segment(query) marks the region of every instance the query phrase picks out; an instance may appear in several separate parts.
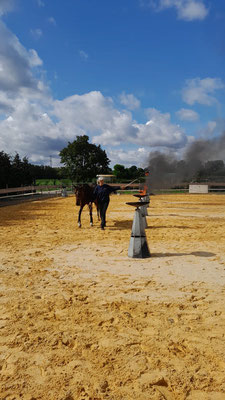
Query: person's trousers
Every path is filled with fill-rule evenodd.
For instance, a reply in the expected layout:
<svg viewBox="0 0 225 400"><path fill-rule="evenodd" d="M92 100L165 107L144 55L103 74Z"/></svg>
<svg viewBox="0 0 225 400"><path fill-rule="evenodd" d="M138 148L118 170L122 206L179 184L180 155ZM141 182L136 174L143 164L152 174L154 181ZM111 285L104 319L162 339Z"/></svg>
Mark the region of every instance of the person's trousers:
<svg viewBox="0 0 225 400"><path fill-rule="evenodd" d="M109 203L109 201L105 202L99 203L99 207L101 222L101 228L104 228L106 224L106 211L108 207Z"/></svg>

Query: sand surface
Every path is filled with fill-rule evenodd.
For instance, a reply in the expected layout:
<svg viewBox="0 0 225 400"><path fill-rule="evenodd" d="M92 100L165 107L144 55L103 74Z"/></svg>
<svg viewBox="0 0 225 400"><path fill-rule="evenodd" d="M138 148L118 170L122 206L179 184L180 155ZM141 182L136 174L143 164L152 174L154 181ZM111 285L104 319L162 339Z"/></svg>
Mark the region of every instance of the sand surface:
<svg viewBox="0 0 225 400"><path fill-rule="evenodd" d="M102 399L115 400L225 400L225 196L216 194L200 195L153 195L148 211L146 235L152 258L142 259L132 259L127 256L134 210L125 203L134 199L131 195L112 195L107 215L107 228L101 232L94 209L94 227L89 226L88 209L84 210L82 217L82 228L77 227L77 209L74 197L58 198L0 208L0 276L1 280L0 303L0 400L11 400L98 400Z"/></svg>

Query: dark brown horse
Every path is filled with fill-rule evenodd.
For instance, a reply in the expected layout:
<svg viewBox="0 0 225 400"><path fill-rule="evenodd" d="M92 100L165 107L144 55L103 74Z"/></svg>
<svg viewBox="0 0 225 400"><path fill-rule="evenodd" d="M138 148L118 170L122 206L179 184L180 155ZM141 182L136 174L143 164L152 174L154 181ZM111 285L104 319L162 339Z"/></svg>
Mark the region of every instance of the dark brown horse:
<svg viewBox="0 0 225 400"><path fill-rule="evenodd" d="M74 186L74 191L76 199L76 205L81 207L80 208L78 215L78 226L81 227L81 214L83 209L85 205L88 205L89 209L90 221L90 225L93 226L92 207L92 203L94 202L96 206L97 210L98 221L100 219L99 214L98 206L96 201L93 201L93 196L94 186L91 186L87 184L82 184L80 185Z"/></svg>

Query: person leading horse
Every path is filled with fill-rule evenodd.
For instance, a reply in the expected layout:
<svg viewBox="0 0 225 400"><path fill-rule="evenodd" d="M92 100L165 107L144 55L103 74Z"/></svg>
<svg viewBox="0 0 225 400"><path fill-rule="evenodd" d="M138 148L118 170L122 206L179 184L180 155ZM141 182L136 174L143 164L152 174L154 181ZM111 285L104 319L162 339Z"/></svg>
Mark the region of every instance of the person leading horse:
<svg viewBox="0 0 225 400"><path fill-rule="evenodd" d="M101 224L101 228L103 231L106 225L106 213L109 203L110 199L109 197L111 193L116 192L116 190L120 189L120 187L111 187L111 186L104 183L104 179L103 177L99 177L97 181L97 185L94 190L93 194L92 201L97 201L98 207L100 212ZM90 202L89 205L91 204Z"/></svg>

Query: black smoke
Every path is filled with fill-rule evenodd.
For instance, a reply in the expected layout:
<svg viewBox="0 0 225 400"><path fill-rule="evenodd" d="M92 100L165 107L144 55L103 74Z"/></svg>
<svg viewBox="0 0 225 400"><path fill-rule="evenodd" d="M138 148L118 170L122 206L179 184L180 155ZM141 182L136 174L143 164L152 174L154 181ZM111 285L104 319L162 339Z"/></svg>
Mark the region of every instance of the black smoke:
<svg viewBox="0 0 225 400"><path fill-rule="evenodd" d="M203 182L208 180L225 181L225 131L222 135L216 138L206 140L202 139L197 140L191 143L184 154L183 159L178 159L173 153L151 152L149 157L148 168L149 174L147 180L148 186L150 190L176 187L193 182Z"/></svg>

